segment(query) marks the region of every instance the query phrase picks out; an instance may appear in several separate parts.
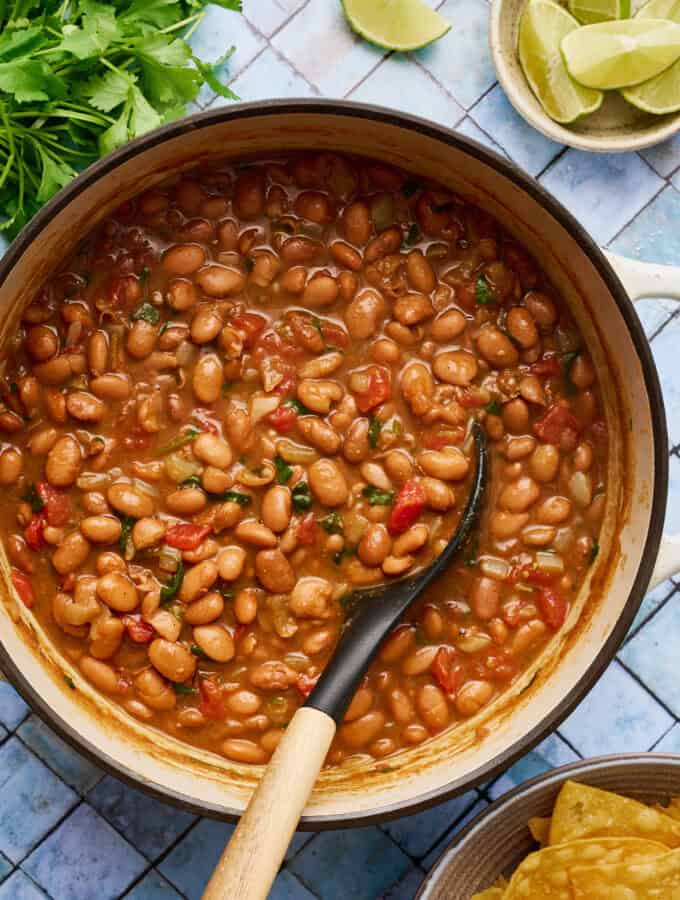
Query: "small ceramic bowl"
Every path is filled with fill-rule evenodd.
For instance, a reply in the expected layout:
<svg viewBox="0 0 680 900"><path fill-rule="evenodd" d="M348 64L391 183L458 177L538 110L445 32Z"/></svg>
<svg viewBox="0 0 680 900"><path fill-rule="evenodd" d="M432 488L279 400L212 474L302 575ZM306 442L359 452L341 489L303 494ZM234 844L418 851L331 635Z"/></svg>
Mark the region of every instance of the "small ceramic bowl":
<svg viewBox="0 0 680 900"><path fill-rule="evenodd" d="M617 91L607 92L599 110L568 125L559 124L548 116L533 93L522 71L517 54L519 22L526 0L492 0L489 36L491 50L499 81L511 103L522 117L549 139L577 148L597 152L619 152L639 150L669 138L680 129L680 113L658 116L645 113L628 104Z"/></svg>
<svg viewBox="0 0 680 900"><path fill-rule="evenodd" d="M667 803L670 797L680 795L680 755L653 753L603 756L557 768L524 783L491 805L455 837L422 885L416 900L469 900L474 893L490 886L502 874L508 877L517 866L536 846L527 826L530 817L550 815L559 789L565 780L570 779L622 794L647 803Z"/></svg>

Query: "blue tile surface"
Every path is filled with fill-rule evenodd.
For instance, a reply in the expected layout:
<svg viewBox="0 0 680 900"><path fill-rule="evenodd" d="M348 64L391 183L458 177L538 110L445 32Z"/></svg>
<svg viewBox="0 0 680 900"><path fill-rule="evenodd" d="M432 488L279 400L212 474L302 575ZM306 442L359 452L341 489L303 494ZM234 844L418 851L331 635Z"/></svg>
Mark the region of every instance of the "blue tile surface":
<svg viewBox="0 0 680 900"><path fill-rule="evenodd" d="M145 859L90 807L83 803L25 860L22 867L51 897L72 900L111 900L120 896L143 871L146 865Z"/></svg>
<svg viewBox="0 0 680 900"><path fill-rule="evenodd" d="M470 110L470 116L505 152L511 159L532 175L537 176L562 150L562 146L548 139L528 125L509 102L500 86L496 85L477 105Z"/></svg>
<svg viewBox="0 0 680 900"><path fill-rule="evenodd" d="M663 180L636 154L590 154L584 151L570 149L553 164L540 178L543 185L579 219L587 226L594 238L602 243L608 243L652 198L663 187Z"/></svg>
<svg viewBox="0 0 680 900"><path fill-rule="evenodd" d="M181 900L182 895L177 892L157 871L152 870L137 884L125 895L126 900Z"/></svg>
<svg viewBox="0 0 680 900"><path fill-rule="evenodd" d="M102 777L102 771L79 754L64 742L35 715L31 715L20 727L17 732L24 743L28 745L39 758L67 784L82 794L91 789Z"/></svg>
<svg viewBox="0 0 680 900"><path fill-rule="evenodd" d="M658 739L671 727L673 720L663 708L618 662L614 662L580 705L565 721L560 727L560 732L582 756L591 756L612 752L632 752L649 750Z"/></svg>
<svg viewBox="0 0 680 900"><path fill-rule="evenodd" d="M594 155L564 149L531 130L508 103L496 81L488 45L488 3L484 0L426 0L452 21L453 29L441 42L411 55L392 54L360 40L345 24L339 0L244 0L244 16L212 4L192 39L195 54L212 63L234 44L236 51L219 69L219 78L245 101L314 96L346 97L408 111L453 128L510 159L536 177L564 203L599 242L637 259L680 265L680 136L638 154ZM28 708L12 687L0 680L0 900L197 900L233 828L176 811L111 779L61 741ZM494 799L533 775L589 754L646 749L680 753L680 692L676 649L680 641L680 592L675 582L666 582L647 594L620 654L591 693L557 731L490 784L421 813L375 827L294 837L269 900L413 900L421 883L454 835ZM636 307L658 366L668 418L671 455L667 530L680 533L680 305L666 297L641 300ZM204 88L195 109L230 103ZM0 256L8 244L0 232Z"/></svg>
<svg viewBox="0 0 680 900"><path fill-rule="evenodd" d="M371 827L352 830L324 832L318 835L293 859L289 866L292 872L303 878L306 885L329 900L344 900L348 897L358 900L371 900L387 890L401 878L410 867L410 860L380 828ZM328 873L331 869L334 873L333 880L329 882Z"/></svg>
<svg viewBox="0 0 680 900"><path fill-rule="evenodd" d="M110 776L105 776L88 795L88 802L136 848L151 859L155 859L171 845L195 820L195 816L168 806L138 791L127 787L121 782Z"/></svg>
<svg viewBox="0 0 680 900"><path fill-rule="evenodd" d="M0 819L0 851L15 863L20 861L59 821L77 802L77 795L44 766L42 762L16 738L12 737L0 747L0 796L2 800L2 815Z"/></svg>
<svg viewBox="0 0 680 900"><path fill-rule="evenodd" d="M0 886L0 900L44 900L47 896L27 875L20 870L16 870L9 879Z"/></svg>
<svg viewBox="0 0 680 900"><path fill-rule="evenodd" d="M163 875L190 900L198 900L209 878L210 874L234 828L211 820L201 820L178 844L158 866Z"/></svg>
<svg viewBox="0 0 680 900"><path fill-rule="evenodd" d="M12 730L18 726L28 715L29 709L17 692L9 683L0 680L0 721L7 729Z"/></svg>
<svg viewBox="0 0 680 900"><path fill-rule="evenodd" d="M453 96L466 109L474 105L484 93L492 87L495 81L495 73L488 45L487 32L488 6L483 0L448 0L440 9L441 14L456 24L443 39L415 54L418 60Z"/></svg>

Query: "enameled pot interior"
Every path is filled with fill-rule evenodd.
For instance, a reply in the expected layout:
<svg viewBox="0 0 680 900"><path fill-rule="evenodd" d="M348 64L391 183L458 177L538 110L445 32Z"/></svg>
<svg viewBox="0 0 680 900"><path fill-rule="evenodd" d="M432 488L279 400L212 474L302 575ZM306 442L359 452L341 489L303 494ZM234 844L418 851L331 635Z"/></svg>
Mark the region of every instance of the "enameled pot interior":
<svg viewBox="0 0 680 900"><path fill-rule="evenodd" d="M507 878L525 857L537 848L527 824L531 817L550 815L562 784L569 778L579 782L627 796L644 803L666 805L671 797L680 795L680 757L669 754L629 755L604 757L563 767L524 784L488 808L463 831L444 852L417 895L417 900L468 900L475 892L491 885L503 873Z"/></svg>
<svg viewBox="0 0 680 900"><path fill-rule="evenodd" d="M478 716L379 766L364 758L322 773L302 824L319 827L376 819L418 808L488 777L537 742L584 694L613 655L635 613L650 574L658 544L665 503L665 426L656 376L645 340L629 301L605 261L572 219L523 175L473 143L417 120L350 104L299 102L261 107L252 105L204 114L140 139L91 169L52 202L10 250L0 269L1 342L14 330L18 316L42 282L93 225L123 201L178 171L211 159L274 156L293 150L339 150L378 158L439 181L490 212L533 253L571 307L600 372L610 438L607 511L597 559L566 624L541 657L503 697ZM28 699L59 732L120 774L168 798L209 814L231 816L242 810L259 771L179 743L131 718L91 689L72 665L58 655L28 611L9 598L0 605L0 664ZM3 551L0 566L7 582L8 564ZM64 671L75 681L76 691L66 686Z"/></svg>

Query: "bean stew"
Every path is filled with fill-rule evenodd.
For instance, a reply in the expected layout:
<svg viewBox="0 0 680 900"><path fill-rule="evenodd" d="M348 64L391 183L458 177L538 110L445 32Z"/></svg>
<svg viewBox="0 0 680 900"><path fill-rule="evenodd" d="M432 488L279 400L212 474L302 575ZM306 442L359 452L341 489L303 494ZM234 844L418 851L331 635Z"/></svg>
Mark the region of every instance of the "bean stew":
<svg viewBox="0 0 680 900"><path fill-rule="evenodd" d="M442 187L367 159L324 153L234 164L212 163L172 179L123 205L94 230L28 306L1 364L0 522L16 592L86 679L133 715L185 741L245 763L266 763L296 709L310 693L354 607L353 589L391 580L431 563L456 528L467 497L473 458L470 424L481 421L489 439L492 469L481 526L457 561L386 641L356 694L327 759L331 766L362 753L381 759L474 715L508 687L561 627L594 556L605 503L607 434L594 367L572 317L532 258L490 216Z"/></svg>

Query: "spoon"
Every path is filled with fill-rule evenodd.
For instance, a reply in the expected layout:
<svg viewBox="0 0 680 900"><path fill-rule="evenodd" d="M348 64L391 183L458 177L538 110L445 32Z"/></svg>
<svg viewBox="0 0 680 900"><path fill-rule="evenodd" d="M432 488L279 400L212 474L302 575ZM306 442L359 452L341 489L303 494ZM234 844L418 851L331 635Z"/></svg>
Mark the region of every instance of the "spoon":
<svg viewBox="0 0 680 900"><path fill-rule="evenodd" d="M333 739L360 681L382 642L408 608L434 580L440 576L467 539L479 515L488 473L488 464L485 435L481 425L475 421L472 427L477 463L471 491L458 528L436 560L422 572L381 587L354 591L359 601L354 615L342 634L332 657L305 703L293 716L265 772L218 863L203 895L203 900L266 900Z"/></svg>

